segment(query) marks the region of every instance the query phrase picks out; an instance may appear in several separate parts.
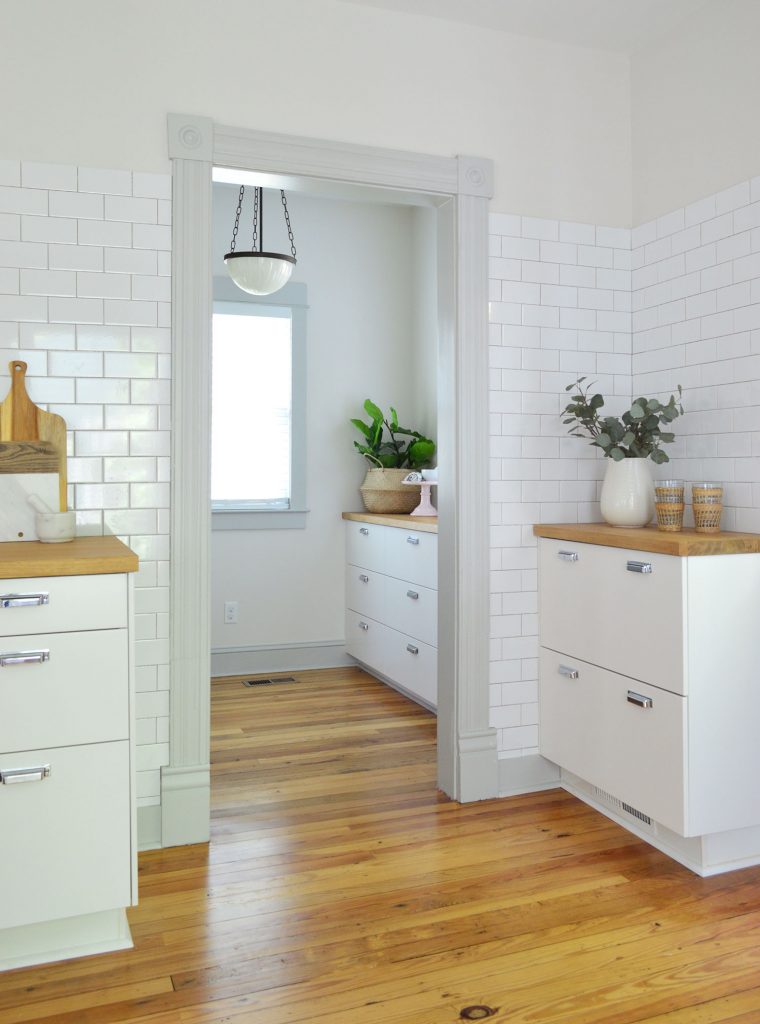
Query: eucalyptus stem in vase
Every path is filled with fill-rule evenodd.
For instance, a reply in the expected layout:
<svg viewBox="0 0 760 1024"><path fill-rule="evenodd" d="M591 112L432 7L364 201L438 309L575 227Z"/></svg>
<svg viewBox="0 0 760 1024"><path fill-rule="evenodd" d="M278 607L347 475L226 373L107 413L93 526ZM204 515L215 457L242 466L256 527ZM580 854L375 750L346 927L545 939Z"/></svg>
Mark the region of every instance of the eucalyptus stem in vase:
<svg viewBox="0 0 760 1024"><path fill-rule="evenodd" d="M682 387L677 385L678 396L672 395L666 404L655 398L637 397L620 417L601 415L606 400L600 393L592 393L593 383L586 384L587 377L581 377L564 390L574 392L563 412L563 423L571 428L568 433L579 438L590 438L591 446L599 448L609 460L601 492L601 509L603 518L612 525L631 528L646 525L654 513L653 485L647 459L659 465L668 462L670 457L661 446L675 441L675 434L666 428L685 411L681 403Z"/></svg>

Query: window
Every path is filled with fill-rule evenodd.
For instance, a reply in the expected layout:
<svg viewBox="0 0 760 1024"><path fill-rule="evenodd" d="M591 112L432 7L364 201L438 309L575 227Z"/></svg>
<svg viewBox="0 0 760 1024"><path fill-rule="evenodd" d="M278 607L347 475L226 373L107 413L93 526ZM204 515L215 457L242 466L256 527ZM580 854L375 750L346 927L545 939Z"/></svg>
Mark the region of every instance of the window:
<svg viewBox="0 0 760 1024"><path fill-rule="evenodd" d="M214 530L306 525L291 513L305 514L303 428L305 413L303 395L304 380L302 324L303 308L254 299L250 301L215 301L212 325L212 396L211 493ZM272 299L283 301L278 292Z"/></svg>

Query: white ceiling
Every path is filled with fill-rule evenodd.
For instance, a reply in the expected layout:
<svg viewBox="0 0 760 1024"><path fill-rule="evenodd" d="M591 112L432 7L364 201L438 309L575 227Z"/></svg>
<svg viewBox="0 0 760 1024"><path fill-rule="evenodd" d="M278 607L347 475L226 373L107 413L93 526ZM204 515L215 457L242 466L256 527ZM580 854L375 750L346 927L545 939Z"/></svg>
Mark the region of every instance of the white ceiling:
<svg viewBox="0 0 760 1024"><path fill-rule="evenodd" d="M386 9L408 14L425 15L487 28L569 44L632 54L666 36L708 4L717 4L720 0L343 0L343 2Z"/></svg>

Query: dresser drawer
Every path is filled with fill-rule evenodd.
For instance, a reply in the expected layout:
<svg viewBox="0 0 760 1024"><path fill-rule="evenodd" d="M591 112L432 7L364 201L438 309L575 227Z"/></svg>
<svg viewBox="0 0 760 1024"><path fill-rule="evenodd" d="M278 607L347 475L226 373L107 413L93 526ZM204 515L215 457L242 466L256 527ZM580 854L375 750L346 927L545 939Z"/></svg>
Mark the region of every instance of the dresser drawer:
<svg viewBox="0 0 760 1024"><path fill-rule="evenodd" d="M0 874L0 927L13 927L131 905L130 781L129 746L127 741L66 748L54 748L0 755L0 773L49 765L49 777L0 785L0 819L4 838Z"/></svg>
<svg viewBox="0 0 760 1024"><path fill-rule="evenodd" d="M389 531L387 527L351 521L346 522L347 563L375 571L384 571L385 555L385 533Z"/></svg>
<svg viewBox="0 0 760 1024"><path fill-rule="evenodd" d="M385 597L385 579L383 575L359 566L349 565L346 570L346 593L347 607L356 612L381 621L384 617Z"/></svg>
<svg viewBox="0 0 760 1024"><path fill-rule="evenodd" d="M0 580L0 637L29 634L127 627L127 577L123 574L104 574L105 575Z"/></svg>
<svg viewBox="0 0 760 1024"><path fill-rule="evenodd" d="M387 626L365 615L361 615L349 610L346 614L346 649L349 654L370 668L384 675L391 676L393 666L391 661L389 640L393 631Z"/></svg>
<svg viewBox="0 0 760 1024"><path fill-rule="evenodd" d="M394 629L416 638L433 647L437 646L437 591L415 584L411 584L388 576L385 581L385 610L384 621Z"/></svg>
<svg viewBox="0 0 760 1024"><path fill-rule="evenodd" d="M393 577L435 590L437 589L437 534L394 528L387 528L385 551L386 559L386 566L382 571Z"/></svg>
<svg viewBox="0 0 760 1024"><path fill-rule="evenodd" d="M129 732L128 680L129 662L127 629L76 633L39 634L0 638L0 751L15 751L128 738ZM12 655L29 660L13 663Z"/></svg>
<svg viewBox="0 0 760 1024"><path fill-rule="evenodd" d="M616 674L567 655L543 649L540 654L540 751L545 757L680 834L685 834L687 825L685 812L686 742L686 698Z"/></svg>
<svg viewBox="0 0 760 1024"><path fill-rule="evenodd" d="M667 555L545 539L540 539L539 555L540 644L676 693L685 693L685 559Z"/></svg>
<svg viewBox="0 0 760 1024"><path fill-rule="evenodd" d="M437 709L437 649L414 638L391 629L389 638L391 670L388 674L390 678L411 695L433 710Z"/></svg>

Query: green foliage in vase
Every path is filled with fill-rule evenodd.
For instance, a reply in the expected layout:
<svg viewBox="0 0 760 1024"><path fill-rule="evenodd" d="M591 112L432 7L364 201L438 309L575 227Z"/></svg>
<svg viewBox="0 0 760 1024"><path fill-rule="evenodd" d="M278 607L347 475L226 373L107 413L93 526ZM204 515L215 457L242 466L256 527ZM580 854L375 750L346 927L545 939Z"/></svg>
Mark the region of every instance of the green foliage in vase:
<svg viewBox="0 0 760 1024"><path fill-rule="evenodd" d="M364 409L370 418L369 424L358 418L351 419L351 423L363 434L363 441L354 441L355 448L370 462L378 468L400 468L419 469L428 466L432 460L436 450L435 442L418 432L399 425L397 413L393 407L390 408L390 416L386 418L383 412L368 398L364 403Z"/></svg>
<svg viewBox="0 0 760 1024"><path fill-rule="evenodd" d="M620 417L600 415L605 402L603 396L597 393L591 394L593 384L585 385L586 377L582 377L564 389L568 392L574 391L569 404L565 407L563 423L571 426L569 434L581 438L590 437L592 446L600 448L606 456L618 462L626 458L650 458L657 464L668 463L669 457L660 445L674 442L675 434L665 428L685 412L681 403L682 387L678 385L678 398L673 394L665 405L657 399L637 398L632 402L630 409Z"/></svg>

